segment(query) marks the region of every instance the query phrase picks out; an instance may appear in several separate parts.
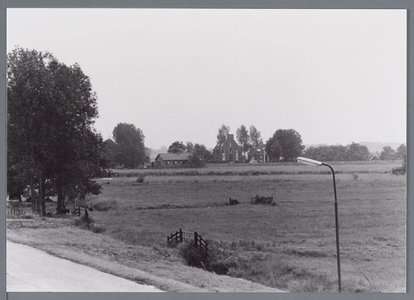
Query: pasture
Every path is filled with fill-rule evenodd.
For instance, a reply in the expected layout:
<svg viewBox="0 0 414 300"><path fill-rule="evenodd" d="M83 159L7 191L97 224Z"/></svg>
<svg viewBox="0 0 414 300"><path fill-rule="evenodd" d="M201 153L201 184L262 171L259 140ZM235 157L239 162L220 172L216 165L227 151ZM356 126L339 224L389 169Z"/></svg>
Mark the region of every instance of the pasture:
<svg viewBox="0 0 414 300"><path fill-rule="evenodd" d="M230 266L228 275L243 278L269 286L295 292L337 292L337 279L333 189L330 169L312 167L293 163L288 164L244 165L212 165L202 169L163 169L115 170L121 177L99 179L103 187L102 194L87 199L94 210L91 214L98 225L106 229L104 234L130 245L166 248L166 236L180 228L184 230L201 234ZM400 162L366 162L362 163L333 163L337 179L341 255L342 283L345 292L405 292L406 206L406 176L391 175L391 168L400 166ZM249 199L258 194L273 195L276 205L251 205ZM231 197L241 203L233 206L226 205ZM146 175L144 183L137 183L137 176Z"/></svg>

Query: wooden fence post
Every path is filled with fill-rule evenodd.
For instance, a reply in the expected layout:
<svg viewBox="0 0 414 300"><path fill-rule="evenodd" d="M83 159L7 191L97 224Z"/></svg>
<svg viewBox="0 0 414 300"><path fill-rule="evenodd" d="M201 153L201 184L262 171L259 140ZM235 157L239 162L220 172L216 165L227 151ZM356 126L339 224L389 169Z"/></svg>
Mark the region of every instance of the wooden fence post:
<svg viewBox="0 0 414 300"><path fill-rule="evenodd" d="M198 247L197 246L198 235L197 232L194 232L194 247Z"/></svg>
<svg viewBox="0 0 414 300"><path fill-rule="evenodd" d="M183 233L181 227L179 230L180 240L180 242L183 242Z"/></svg>
<svg viewBox="0 0 414 300"><path fill-rule="evenodd" d="M90 230L90 221L88 211L85 207L85 217L87 222L88 230Z"/></svg>

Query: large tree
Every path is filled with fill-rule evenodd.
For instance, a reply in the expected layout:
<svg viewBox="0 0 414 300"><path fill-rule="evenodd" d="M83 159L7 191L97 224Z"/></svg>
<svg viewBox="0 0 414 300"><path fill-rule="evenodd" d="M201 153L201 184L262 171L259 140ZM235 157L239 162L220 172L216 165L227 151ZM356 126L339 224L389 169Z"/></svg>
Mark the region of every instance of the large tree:
<svg viewBox="0 0 414 300"><path fill-rule="evenodd" d="M119 123L113 130L113 138L116 144L116 153L115 157L117 162L123 165L127 168L135 168L149 159L147 157L147 152L144 143L145 136L141 130L137 128L132 124L123 123Z"/></svg>
<svg viewBox="0 0 414 300"><path fill-rule="evenodd" d="M389 146L384 146L382 151L380 155L380 159L383 160L392 160L396 159L397 155L396 151Z"/></svg>
<svg viewBox="0 0 414 300"><path fill-rule="evenodd" d="M188 147L189 159L190 166L193 167L198 168L206 166L206 162L211 161L213 158L212 153L209 151L207 149L203 144L199 144L197 143L193 145L192 143L187 143L192 145L190 146L192 147Z"/></svg>
<svg viewBox="0 0 414 300"><path fill-rule="evenodd" d="M105 152L105 156L109 163L109 167L113 168L116 167L116 144L112 139L108 139L104 141Z"/></svg>
<svg viewBox="0 0 414 300"><path fill-rule="evenodd" d="M68 66L58 61L52 54L18 48L8 54L7 85L8 117L7 123L8 131L8 166L9 180L13 181L26 182L30 187L34 211L45 213L45 196L47 187L53 189L58 195L57 212L61 212L66 191L71 187L76 187L76 193L81 194L92 192L99 192L99 187L92 179L98 174L102 166L102 138L91 128L98 114L96 100L96 96L92 91L90 80L82 71L79 65Z"/></svg>
<svg viewBox="0 0 414 300"><path fill-rule="evenodd" d="M244 154L249 150L250 144L250 139L249 134L245 126L244 125L240 125L242 126L236 130L236 137Z"/></svg>
<svg viewBox="0 0 414 300"><path fill-rule="evenodd" d="M406 145L404 144L402 144L397 148L396 153L396 158L399 159L405 159L406 157L406 151L407 153Z"/></svg>
<svg viewBox="0 0 414 300"><path fill-rule="evenodd" d="M282 156L285 161L293 161L296 157L300 156L304 148L301 137L299 133L293 129L284 130L279 128L274 134L272 138L267 142L266 146L266 150L269 155L277 159L276 154L278 153Z"/></svg>
<svg viewBox="0 0 414 300"><path fill-rule="evenodd" d="M253 148L257 149L260 143L261 144L263 141L261 136L261 132L257 130L255 126L253 125L251 125L249 129L249 132L250 142Z"/></svg>
<svg viewBox="0 0 414 300"><path fill-rule="evenodd" d="M369 150L366 146L356 143L352 142L351 144L347 146L347 160L350 161L364 161L369 159L370 154Z"/></svg>
<svg viewBox="0 0 414 300"><path fill-rule="evenodd" d="M167 152L170 153L174 153L178 154L186 152L187 147L183 144L183 142L176 141L170 145Z"/></svg>
<svg viewBox="0 0 414 300"><path fill-rule="evenodd" d="M230 130L230 127L226 125L222 124L223 125L219 128L217 136L217 143L223 143L225 141Z"/></svg>
<svg viewBox="0 0 414 300"><path fill-rule="evenodd" d="M277 139L273 136L267 142L265 148L265 150L270 159L275 162L278 162L282 154L282 150L280 145Z"/></svg>

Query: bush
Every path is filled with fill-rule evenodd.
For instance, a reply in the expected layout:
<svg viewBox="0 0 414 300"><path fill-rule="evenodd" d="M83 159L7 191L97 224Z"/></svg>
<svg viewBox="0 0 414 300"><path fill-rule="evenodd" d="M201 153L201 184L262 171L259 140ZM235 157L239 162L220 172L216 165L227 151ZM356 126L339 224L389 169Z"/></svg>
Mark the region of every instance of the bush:
<svg viewBox="0 0 414 300"><path fill-rule="evenodd" d="M196 267L204 269L208 271L213 272L219 275L226 275L232 267L236 267L236 263L227 259L226 254L220 253L215 249L210 246L210 248L208 252L203 249L205 248L194 247L193 241L189 241L183 245L180 249L180 254L186 260L187 265Z"/></svg>
<svg viewBox="0 0 414 300"><path fill-rule="evenodd" d="M394 168L392 169L392 173L395 175L402 175L406 174L406 156L404 156L402 164L400 167Z"/></svg>
<svg viewBox="0 0 414 300"><path fill-rule="evenodd" d="M92 225L90 228L90 230L94 233L102 233L106 231L106 229L102 226Z"/></svg>
<svg viewBox="0 0 414 300"><path fill-rule="evenodd" d="M85 215L79 218L75 219L74 224L76 226L83 228L88 228L88 230L93 222L94 224L94 220L89 216L87 219Z"/></svg>
<svg viewBox="0 0 414 300"><path fill-rule="evenodd" d="M194 247L193 241L188 241L190 242L186 242L180 249L180 253L181 255L185 260L187 264L187 265L201 268L205 268L209 265L208 260L208 255L207 250L206 252L204 248Z"/></svg>
<svg viewBox="0 0 414 300"><path fill-rule="evenodd" d="M144 183L145 175L142 175L140 174L137 179L136 181L139 183Z"/></svg>

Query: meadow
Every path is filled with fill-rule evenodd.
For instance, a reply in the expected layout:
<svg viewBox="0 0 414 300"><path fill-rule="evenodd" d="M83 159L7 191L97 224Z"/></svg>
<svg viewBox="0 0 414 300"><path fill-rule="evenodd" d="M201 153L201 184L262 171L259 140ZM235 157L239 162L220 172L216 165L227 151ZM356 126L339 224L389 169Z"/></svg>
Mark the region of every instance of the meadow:
<svg viewBox="0 0 414 300"><path fill-rule="evenodd" d="M277 289L289 292L337 292L337 281L334 204L332 175L327 167L314 167L293 163L277 164L230 164L210 165L202 169L160 169L114 170L118 176L98 179L103 188L101 195L87 197L93 223L90 230L75 216L8 220L7 239L27 244L54 254L128 279L155 285L167 291L273 292ZM392 174L391 170L402 165L399 161L389 162L368 162L332 163L336 176L339 216L342 286L343 292L404 292L406 287L406 177ZM181 229L187 232L196 232L209 242L210 253L226 266L227 276L219 276L201 269L186 266L185 260L180 255L180 245L167 245L167 235ZM250 199L258 195L273 195L276 205L251 204ZM241 204L228 206L229 198L237 199ZM53 213L56 208L54 203L48 203L48 209ZM243 278L251 282L243 281L234 278ZM143 184L137 180L144 177Z"/></svg>
<svg viewBox="0 0 414 300"><path fill-rule="evenodd" d="M335 292L337 288L334 206L332 176L328 169L292 164L247 165L213 165L203 169L157 169L123 170L119 172L122 177L100 179L103 186L102 194L88 198L88 202L94 209L93 216L98 226L106 229L104 233L127 244L151 247L166 247L166 236L180 228L185 231L192 232L196 231L206 239L229 267L227 275L243 278L272 287L294 292ZM405 176L391 175L391 168L400 166L400 162L366 162L362 163L332 163L336 171L338 197L342 278L343 290L347 292L405 292L406 185ZM273 195L276 206L252 205L249 200L256 195ZM229 198L238 199L241 204L232 206L227 205ZM137 177L145 175L144 183L137 183Z"/></svg>

